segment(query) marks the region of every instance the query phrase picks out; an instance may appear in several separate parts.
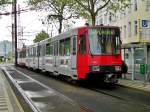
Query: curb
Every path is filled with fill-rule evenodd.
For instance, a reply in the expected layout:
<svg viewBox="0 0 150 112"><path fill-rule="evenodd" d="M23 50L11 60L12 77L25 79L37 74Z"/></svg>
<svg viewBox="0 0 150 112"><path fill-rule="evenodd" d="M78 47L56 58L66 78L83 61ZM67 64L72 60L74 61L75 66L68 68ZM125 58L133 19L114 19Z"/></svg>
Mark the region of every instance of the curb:
<svg viewBox="0 0 150 112"><path fill-rule="evenodd" d="M25 96L23 91L19 86L11 77L10 75L9 77L9 74L5 68L1 68L1 69L8 81L12 89L18 98L19 102L21 105L24 111L25 112L39 112L39 110L38 110L34 107L26 96Z"/></svg>
<svg viewBox="0 0 150 112"><path fill-rule="evenodd" d="M5 74L2 69L0 69L1 75L0 79L3 81L1 82L3 86L2 89L4 92L4 97L0 99L4 99L1 101L2 106L3 105L3 106L1 108L3 107L4 105L3 104L3 102L5 105L6 109L8 109L9 112L24 112L23 107L22 109L21 105L18 100L17 97L11 87L6 77L5 78ZM6 99L6 103L5 104L4 102L5 102ZM1 110L0 108L0 112ZM5 111L4 109L3 111Z"/></svg>
<svg viewBox="0 0 150 112"><path fill-rule="evenodd" d="M149 84L139 81L130 81L121 79L118 81L118 85L121 86L128 88L130 88L142 91L149 92L150 92L150 84L148 83Z"/></svg>

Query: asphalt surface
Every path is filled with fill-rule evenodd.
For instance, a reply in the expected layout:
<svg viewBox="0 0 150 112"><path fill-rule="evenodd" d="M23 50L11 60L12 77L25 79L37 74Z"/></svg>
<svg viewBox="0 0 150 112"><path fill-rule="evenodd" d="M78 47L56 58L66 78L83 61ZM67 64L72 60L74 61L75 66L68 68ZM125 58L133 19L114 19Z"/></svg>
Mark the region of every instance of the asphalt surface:
<svg viewBox="0 0 150 112"><path fill-rule="evenodd" d="M91 84L88 84L88 86L77 86L70 84L65 81L60 80L52 77L49 76L51 75L41 73L37 73L32 71L26 70L28 69L16 68L20 71L24 73L28 76L51 88L55 90L68 97L78 104L84 111L82 112L150 112L150 93L142 91L134 90L135 89L125 88L120 86L110 87L106 87L97 85L91 86ZM31 87L35 85L30 84L27 86L23 88L27 88L34 89Z"/></svg>

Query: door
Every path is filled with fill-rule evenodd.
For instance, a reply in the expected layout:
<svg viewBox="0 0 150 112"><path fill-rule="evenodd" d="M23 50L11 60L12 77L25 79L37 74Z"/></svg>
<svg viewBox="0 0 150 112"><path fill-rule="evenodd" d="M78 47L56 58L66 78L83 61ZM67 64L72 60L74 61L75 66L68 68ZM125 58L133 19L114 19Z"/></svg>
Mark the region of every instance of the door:
<svg viewBox="0 0 150 112"><path fill-rule="evenodd" d="M77 49L77 36L73 36L75 37L71 38L71 46L72 44L71 52L72 50L71 55L71 69L76 70L76 63Z"/></svg>
<svg viewBox="0 0 150 112"><path fill-rule="evenodd" d="M58 41L54 42L54 57L53 55L54 59L54 65L55 71L57 71L58 63Z"/></svg>
<svg viewBox="0 0 150 112"><path fill-rule="evenodd" d="M88 70L88 61L87 48L87 44L86 33L82 33L84 34L80 34L78 37L78 50L77 63L78 75L78 79L84 79L86 76L86 74Z"/></svg>
<svg viewBox="0 0 150 112"><path fill-rule="evenodd" d="M45 50L46 52L45 48L46 50L45 42L42 46L42 58L41 56L42 60L41 58L42 62L42 69L45 70Z"/></svg>

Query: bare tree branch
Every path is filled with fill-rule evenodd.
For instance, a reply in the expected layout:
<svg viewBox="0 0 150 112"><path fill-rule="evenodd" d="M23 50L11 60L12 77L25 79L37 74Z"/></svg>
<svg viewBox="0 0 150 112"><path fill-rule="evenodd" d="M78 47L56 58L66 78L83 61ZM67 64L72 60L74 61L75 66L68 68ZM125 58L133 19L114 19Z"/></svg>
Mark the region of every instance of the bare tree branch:
<svg viewBox="0 0 150 112"><path fill-rule="evenodd" d="M108 0L105 4L97 9L95 13L96 14L102 9L107 6L110 2L112 0Z"/></svg>

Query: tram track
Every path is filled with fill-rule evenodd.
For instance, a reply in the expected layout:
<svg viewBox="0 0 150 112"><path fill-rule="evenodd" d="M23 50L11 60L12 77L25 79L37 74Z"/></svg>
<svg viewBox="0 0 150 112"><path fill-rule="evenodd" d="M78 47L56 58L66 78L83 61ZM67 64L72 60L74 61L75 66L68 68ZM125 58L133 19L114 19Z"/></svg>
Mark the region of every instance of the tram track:
<svg viewBox="0 0 150 112"><path fill-rule="evenodd" d="M110 94L110 92L107 92L108 91L102 90L103 89L93 88L93 87L84 87L77 84L73 84L74 86L81 87L100 93L120 100L126 101L126 99L119 96L113 94ZM68 84L68 82L67 82L63 80L65 82ZM32 76L36 76L36 75L32 75ZM20 68L16 70L19 70ZM71 83L69 83L71 85ZM116 87L117 85L115 85ZM60 81L60 80L58 79ZM22 68L21 68L22 69ZM22 72L23 72L23 71ZM31 71L32 72L32 71ZM62 80L61 80L62 81Z"/></svg>
<svg viewBox="0 0 150 112"><path fill-rule="evenodd" d="M81 88L90 90L104 95L107 96L109 96L111 98L117 99L117 100L128 103L128 104L135 105L135 103L140 106L147 109L150 109L150 106L146 105L147 104L142 104L137 102L131 101L133 100L128 98L121 96L123 95L117 95L120 93L116 94L115 93L113 90L106 89L105 87L105 89L100 87L101 88L97 87L96 88L94 87L82 87L78 86L80 90L80 88ZM40 76L40 73L34 73L36 74L32 73L32 71L25 70L25 71L21 69L23 68L17 68L17 70L21 70L19 71L26 73L26 75L32 74L33 77L37 79L38 79L39 76L40 78L39 74ZM84 106L80 105L82 111L80 112L93 112L95 111L91 111L93 110L87 107L89 106ZM65 82L68 86L68 82L64 81L63 82L63 83ZM116 85L117 86L116 89L117 87L124 88L122 87L121 87L117 85ZM42 78L47 77L48 77L48 75L47 75ZM71 85L69 86L75 86L73 85L69 84ZM58 80L61 81L62 81L62 80ZM43 76L42 74L41 77L42 76Z"/></svg>
<svg viewBox="0 0 150 112"><path fill-rule="evenodd" d="M140 105L149 109L150 109L150 106L149 105L141 104L143 103L134 102L128 99L123 98L123 97L112 94L110 92L104 91L100 89L92 88L88 88L91 90L98 92L102 94L107 95L120 100L128 102L129 104L133 104L137 103L135 104Z"/></svg>
<svg viewBox="0 0 150 112"><path fill-rule="evenodd" d="M102 89L90 88L89 89L97 92L111 97L124 101L128 101L126 99L116 95L110 94L109 92L101 90Z"/></svg>

